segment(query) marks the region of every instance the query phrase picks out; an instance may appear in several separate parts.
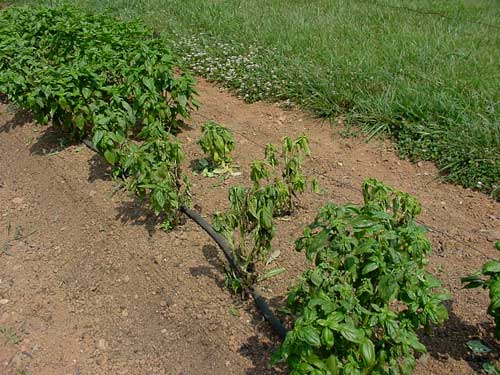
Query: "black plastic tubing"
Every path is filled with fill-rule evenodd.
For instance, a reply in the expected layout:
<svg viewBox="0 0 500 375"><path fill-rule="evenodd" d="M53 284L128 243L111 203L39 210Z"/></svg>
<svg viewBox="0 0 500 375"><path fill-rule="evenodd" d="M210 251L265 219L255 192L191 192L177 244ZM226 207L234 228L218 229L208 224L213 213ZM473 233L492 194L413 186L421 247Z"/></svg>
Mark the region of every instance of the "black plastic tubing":
<svg viewBox="0 0 500 375"><path fill-rule="evenodd" d="M231 254L231 248L224 237L215 231L211 225L196 212L184 206L181 206L181 211L194 221L209 234L222 250L229 264L238 275L243 274L235 262ZM262 296L258 287L252 285L251 289L251 293L257 306L261 311L266 320L270 323L282 340L286 337L287 331L279 319L274 314L265 300Z"/></svg>

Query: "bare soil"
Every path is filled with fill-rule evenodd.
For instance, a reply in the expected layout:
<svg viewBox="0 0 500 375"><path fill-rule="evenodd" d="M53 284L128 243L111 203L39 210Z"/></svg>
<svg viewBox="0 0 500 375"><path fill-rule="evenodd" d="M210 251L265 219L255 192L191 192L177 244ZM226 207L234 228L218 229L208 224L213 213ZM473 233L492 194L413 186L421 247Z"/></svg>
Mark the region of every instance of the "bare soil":
<svg viewBox="0 0 500 375"><path fill-rule="evenodd" d="M151 214L127 193L116 192L105 161L82 145L62 146L59 135L50 128L35 125L28 114L14 111L9 105L0 104L0 374L66 375L135 374L264 374L287 373L282 369L268 369L269 358L278 345L278 339L253 305L233 297L223 285L223 260L211 239L190 220L169 234L157 229ZM366 143L363 138L342 138L343 125L319 121L301 112L263 103L246 104L216 86L201 80L198 85L202 106L179 136L184 143L187 156L186 168L193 181L193 200L206 218L227 206L228 186L247 182L250 161L263 156L263 146L269 142L280 142L281 136L305 133L310 138L313 158L305 163L308 173L318 178L324 191L323 195L305 194L297 214L280 222L274 246L281 254L273 265L285 267L288 271L264 285L267 297L274 308L282 306L287 290L307 266L303 254L294 251L293 242L326 201L341 203L361 201L360 187L364 178L374 177L416 196L423 203L422 223L430 228L429 236L434 249L429 268L453 294L449 321L430 336L422 336L430 352L419 359L416 374L472 374L480 368L483 359L471 354L464 345L469 339L481 339L493 349L493 357L499 353L497 342L492 337L492 322L487 315L488 295L482 290L461 290L460 277L478 269L488 259L496 256L493 244L500 236L500 204L480 193L440 182L436 168L430 163L411 164L398 158L390 142L377 140ZM234 131L236 144L235 161L241 168L242 175L223 181L192 175L191 168L203 156L196 144L202 123L209 119L223 123Z"/></svg>

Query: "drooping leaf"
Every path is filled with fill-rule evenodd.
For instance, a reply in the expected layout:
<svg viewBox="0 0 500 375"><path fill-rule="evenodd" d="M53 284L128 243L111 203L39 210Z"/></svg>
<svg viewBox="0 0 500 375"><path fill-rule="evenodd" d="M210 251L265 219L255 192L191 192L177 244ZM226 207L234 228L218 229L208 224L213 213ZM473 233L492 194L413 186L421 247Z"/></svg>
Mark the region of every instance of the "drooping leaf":
<svg viewBox="0 0 500 375"><path fill-rule="evenodd" d="M492 349L485 345L480 341L478 340L471 340L466 342L467 347L472 351L477 354L489 353L491 350Z"/></svg>

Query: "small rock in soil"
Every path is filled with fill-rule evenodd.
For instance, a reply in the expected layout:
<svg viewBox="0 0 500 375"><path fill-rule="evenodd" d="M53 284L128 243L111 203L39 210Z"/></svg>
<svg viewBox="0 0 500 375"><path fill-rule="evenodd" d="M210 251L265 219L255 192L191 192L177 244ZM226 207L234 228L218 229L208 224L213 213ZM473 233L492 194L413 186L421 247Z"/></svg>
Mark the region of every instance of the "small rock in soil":
<svg viewBox="0 0 500 375"><path fill-rule="evenodd" d="M107 344L105 340L104 339L100 339L98 342L98 348L102 350L105 350L107 348Z"/></svg>
<svg viewBox="0 0 500 375"><path fill-rule="evenodd" d="M12 202L17 205L21 204L22 202L23 204L24 199L20 197L17 197L13 199Z"/></svg>
<svg viewBox="0 0 500 375"><path fill-rule="evenodd" d="M492 232L492 233L487 235L487 240L490 242L495 242L499 240L500 240L500 233L498 233Z"/></svg>

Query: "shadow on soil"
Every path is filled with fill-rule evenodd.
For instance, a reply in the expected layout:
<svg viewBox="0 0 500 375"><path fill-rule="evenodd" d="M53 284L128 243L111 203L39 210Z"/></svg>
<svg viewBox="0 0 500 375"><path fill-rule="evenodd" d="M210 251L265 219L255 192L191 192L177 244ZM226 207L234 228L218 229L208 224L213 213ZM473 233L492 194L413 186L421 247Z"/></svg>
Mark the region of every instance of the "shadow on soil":
<svg viewBox="0 0 500 375"><path fill-rule="evenodd" d="M249 359L252 363L252 367L245 370L245 375L285 374L284 369L279 366L270 368L270 362L272 354L278 349L280 340L271 327L254 304L250 297L248 300L243 300L237 295L232 294L235 305L239 305L243 309L253 318L249 324L255 329L257 334L248 338L248 339L238 350L239 354ZM220 250L215 245L205 245L201 250L209 265L204 265L190 268L191 275L196 277L203 276L212 279L224 291L229 292L224 283L224 270L225 264L222 259ZM272 310L276 311L278 308L283 306L283 298L279 297L275 297L267 300L267 301Z"/></svg>
<svg viewBox="0 0 500 375"><path fill-rule="evenodd" d="M110 165L106 162L104 158L97 154L93 154L88 163L89 165L89 173L88 182L94 182L98 180L107 181L111 180L111 169Z"/></svg>
<svg viewBox="0 0 500 375"><path fill-rule="evenodd" d="M271 356L279 349L278 339L273 337L269 338L260 336L260 332L259 335L249 337L247 341L238 351L240 355L249 359L252 363L253 367L245 369L244 375L260 375L285 374L287 373L283 366L270 366Z"/></svg>
<svg viewBox="0 0 500 375"><path fill-rule="evenodd" d="M477 372L481 372L482 364L498 356L498 348L492 336L485 337L485 332L493 332L493 325L489 322L485 322L479 325L471 325L463 321L453 312L451 305L448 306L449 314L449 319L440 327L434 327L432 330L432 336L421 334L420 337L422 343L427 347L429 355L439 361L444 361L448 358L452 358L458 361L466 361L471 368ZM466 343L471 340L479 340L492 349L492 352L486 355L472 354L471 350L466 347Z"/></svg>
<svg viewBox="0 0 500 375"><path fill-rule="evenodd" d="M217 285L222 289L224 288L224 275L223 277L224 264L219 257L219 249L212 245L203 245L202 252L209 265L204 265L193 267L189 269L191 275L195 277L203 276L214 280Z"/></svg>
<svg viewBox="0 0 500 375"><path fill-rule="evenodd" d="M281 343L280 338L253 303L246 305L246 309L252 317L251 325L256 330L257 334L248 338L246 342L238 349L239 354L249 359L252 363L253 367L245 369L245 375L274 374L288 374L284 365L270 366L272 356L279 348ZM279 296L265 299L278 318L285 324L284 317L277 312L278 309L284 306L284 297Z"/></svg>
<svg viewBox="0 0 500 375"><path fill-rule="evenodd" d="M137 198L133 198L128 201L122 201L120 205L117 209L117 214L115 218L120 220L123 223L131 223L134 225L144 226L148 232L149 236L151 237L155 231L157 224L159 224L160 220L154 213L150 211L145 208L143 202Z"/></svg>
<svg viewBox="0 0 500 375"><path fill-rule="evenodd" d="M35 143L31 144L30 150L31 154L36 155L53 155L61 151L70 146L76 143L69 141L66 135L62 132L54 129L50 127L47 128L40 128L41 133L38 137Z"/></svg>
<svg viewBox="0 0 500 375"><path fill-rule="evenodd" d="M4 124L0 128L0 133L6 133L11 131L19 127L21 127L33 121L33 115L28 111L24 111L13 108L10 111L10 106L7 107L7 112L14 112L14 116Z"/></svg>

